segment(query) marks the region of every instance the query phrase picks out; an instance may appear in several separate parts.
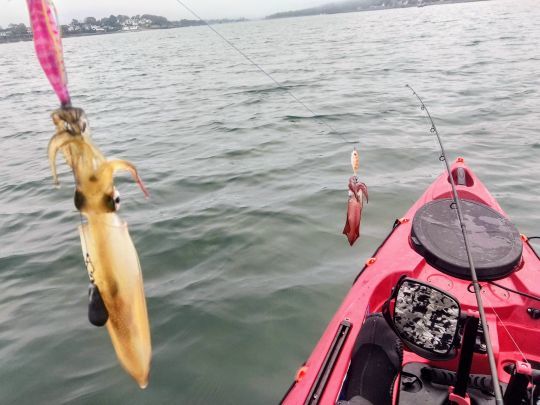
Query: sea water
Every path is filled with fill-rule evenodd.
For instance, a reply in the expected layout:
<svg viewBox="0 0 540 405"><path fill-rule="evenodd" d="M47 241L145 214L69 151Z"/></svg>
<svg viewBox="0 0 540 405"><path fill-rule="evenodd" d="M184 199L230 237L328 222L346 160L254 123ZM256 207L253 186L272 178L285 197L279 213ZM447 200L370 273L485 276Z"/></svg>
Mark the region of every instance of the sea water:
<svg viewBox="0 0 540 405"><path fill-rule="evenodd" d="M95 142L107 156L123 158L135 163L152 196L147 201L127 175L119 175L116 184L122 195L121 214L127 221L142 264L152 333L153 361L149 387L144 392L120 369L106 330L93 327L87 320L87 280L77 230L80 218L73 205L73 178L59 158L61 189L54 188L45 154L54 129L49 115L58 103L38 64L31 43L0 44L0 404L273 404L279 401L317 341L360 269L391 229L392 225L443 170L436 141L418 103L404 84L413 86L429 107L452 160L461 155L490 190L522 233L540 236L540 46L540 8L535 0L493 1L218 25L218 30L283 85L279 88L205 26L199 27L65 39L64 48L73 102L87 112ZM370 200L364 211L360 240L351 248L341 233L345 219L350 152L356 144L360 154L359 178L368 185ZM291 98L286 88L316 112L315 117Z"/></svg>

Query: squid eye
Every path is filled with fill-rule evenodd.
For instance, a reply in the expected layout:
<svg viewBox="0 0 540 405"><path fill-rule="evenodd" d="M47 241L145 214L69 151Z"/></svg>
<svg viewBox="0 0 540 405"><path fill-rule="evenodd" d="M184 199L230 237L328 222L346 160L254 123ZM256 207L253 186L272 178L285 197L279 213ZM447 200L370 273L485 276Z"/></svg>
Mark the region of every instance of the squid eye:
<svg viewBox="0 0 540 405"><path fill-rule="evenodd" d="M116 188L115 186L113 194L113 198L115 206L115 211L119 210L120 206L120 194Z"/></svg>
<svg viewBox="0 0 540 405"><path fill-rule="evenodd" d="M76 208L80 211L81 211L84 206L86 200L83 194L78 190L75 191L74 199L74 203Z"/></svg>
<svg viewBox="0 0 540 405"><path fill-rule="evenodd" d="M86 130L87 126L87 122L85 121L83 121L81 127L81 133L84 133Z"/></svg>

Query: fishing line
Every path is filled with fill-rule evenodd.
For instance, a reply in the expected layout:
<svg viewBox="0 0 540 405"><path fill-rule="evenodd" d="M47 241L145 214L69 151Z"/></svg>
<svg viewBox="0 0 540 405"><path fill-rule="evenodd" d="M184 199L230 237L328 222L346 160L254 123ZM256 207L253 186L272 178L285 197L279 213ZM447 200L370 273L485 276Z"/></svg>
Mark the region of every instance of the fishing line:
<svg viewBox="0 0 540 405"><path fill-rule="evenodd" d="M525 355L523 351L522 351L510 332L501 318L496 311L494 307L486 295L486 300L488 305L496 316L500 323L503 327L517 349L523 358L524 362L530 364Z"/></svg>
<svg viewBox="0 0 540 405"><path fill-rule="evenodd" d="M498 320L503 327L509 337L521 355L523 359L523 361L531 366L530 362L529 362L524 353L520 348L513 336L510 332L501 318L495 310L494 306L490 302L486 295L486 300L488 305L494 313L498 319ZM534 391L536 386L533 382L532 376L529 376L530 383L532 384L531 393L531 404L534 404Z"/></svg>
<svg viewBox="0 0 540 405"><path fill-rule="evenodd" d="M94 273L95 269L91 259L89 253L88 247L85 234L84 233L84 223L82 214L79 212L81 227L80 231L81 235L85 248L86 253L85 256L84 261L87 272L91 283L93 284L94 282Z"/></svg>
<svg viewBox="0 0 540 405"><path fill-rule="evenodd" d="M337 134L346 144L355 144L356 142L347 141L342 135L325 120L298 97L294 93L284 86L250 57L218 31L209 23L201 17L181 0L175 0L197 19L209 28L225 42L242 56L273 82L275 84L281 89L288 93L292 98L312 114L312 116L322 124L327 127L330 133L332 132Z"/></svg>
<svg viewBox="0 0 540 405"><path fill-rule="evenodd" d="M490 369L493 381L493 388L495 396L496 405L503 405L502 393L500 388L496 362L495 359L484 308L477 276L471 251L470 246L467 229L463 217L461 205L461 200L458 195L453 177L442 141L435 124L426 106L423 101L413 88L407 84L406 87L409 88L419 101L421 106L421 110L425 112L431 124L430 132L436 135L440 147L441 153L439 160L445 164L452 190L453 200L454 200L452 209L456 209L464 241L465 249L467 254L472 282L476 298L482 328L486 333L484 334L487 350Z"/></svg>
<svg viewBox="0 0 540 405"><path fill-rule="evenodd" d="M85 265L89 279L89 281L93 284L95 283L94 274L94 267L89 254L85 236L83 234L82 238L85 246L86 254L84 260ZM81 220L81 233L85 231L82 230L83 223L82 222L82 217Z"/></svg>

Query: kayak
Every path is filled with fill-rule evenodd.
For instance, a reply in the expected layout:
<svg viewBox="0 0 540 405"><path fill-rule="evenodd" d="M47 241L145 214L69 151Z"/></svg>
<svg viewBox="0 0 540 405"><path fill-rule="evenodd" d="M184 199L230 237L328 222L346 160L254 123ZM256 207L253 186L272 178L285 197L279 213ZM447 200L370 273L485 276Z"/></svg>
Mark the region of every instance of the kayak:
<svg viewBox="0 0 540 405"><path fill-rule="evenodd" d="M499 385L504 395L504 404L536 403L540 398L540 259L525 235L520 234L493 196L465 163L463 158L458 158L450 169L461 202L487 319L488 331L484 331L478 324L478 306L474 293L462 234L455 210L449 176L446 172L440 175L403 217L397 220L388 236L364 266L306 362L300 366L292 383L281 404L444 404L495 404L492 376L486 352L485 334L489 333L495 357Z"/></svg>

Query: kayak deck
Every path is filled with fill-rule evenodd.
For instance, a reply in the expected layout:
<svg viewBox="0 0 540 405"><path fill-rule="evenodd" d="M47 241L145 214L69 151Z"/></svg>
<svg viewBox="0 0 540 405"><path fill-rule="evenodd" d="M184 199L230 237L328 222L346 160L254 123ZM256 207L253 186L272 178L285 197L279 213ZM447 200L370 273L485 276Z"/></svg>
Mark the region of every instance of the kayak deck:
<svg viewBox="0 0 540 405"><path fill-rule="evenodd" d="M433 267L413 248L410 236L413 219L420 208L432 201L451 198L451 189L448 176L445 172L430 186L420 198L396 224L387 238L364 267L309 357L283 400L282 404L299 404L306 403L335 404L339 397L350 363L353 346L367 314L381 311L381 307L390 295L393 288L402 275L429 283L448 292L458 299L464 312L478 310L470 280L450 276ZM509 375L505 368L509 364L526 359L532 364L540 364L540 357L537 343L540 339L540 320L532 319L531 310L540 309L540 302L525 295L540 296L540 284L535 281L540 274L540 259L524 237L520 236L522 255L517 268L508 275L493 282L481 280L482 293L500 380L504 383L508 383ZM454 175L459 167L461 176L466 176L456 187L460 198L486 205L506 218L504 211L482 183L465 164L460 157L450 170ZM403 364L420 363L455 371L457 367L457 359L441 362L428 361L405 349ZM471 372L475 374L489 374L487 355L475 353ZM344 337L343 324L348 325ZM336 348L336 338L340 342Z"/></svg>

